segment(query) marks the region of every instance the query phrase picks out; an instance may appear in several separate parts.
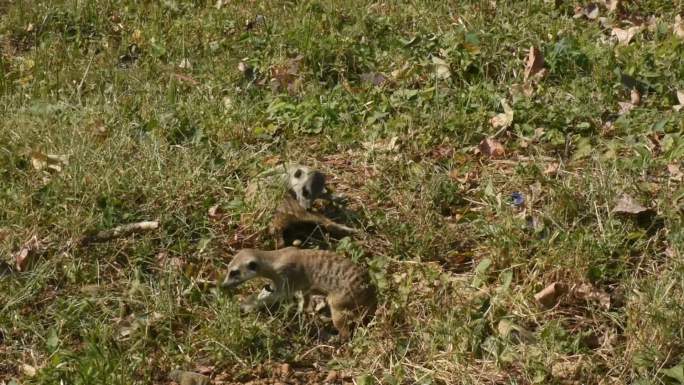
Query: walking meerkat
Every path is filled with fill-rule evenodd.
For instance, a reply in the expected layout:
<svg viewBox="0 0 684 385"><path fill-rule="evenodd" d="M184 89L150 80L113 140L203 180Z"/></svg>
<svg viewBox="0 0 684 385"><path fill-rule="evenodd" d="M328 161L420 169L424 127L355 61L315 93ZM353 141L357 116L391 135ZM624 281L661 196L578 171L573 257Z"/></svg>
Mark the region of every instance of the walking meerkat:
<svg viewBox="0 0 684 385"><path fill-rule="evenodd" d="M266 306L282 301L291 300L296 292L301 291L304 301L303 308L307 308L309 299L312 294L320 294L325 295L330 306L331 316L334 327L338 330L341 342L350 339L354 324L364 324L374 315L376 307L376 290L371 281L367 269L354 263L348 259L331 251L298 249L294 246L273 251L267 251L255 249L243 249L236 254L228 266L228 273L221 285L223 288L232 289L249 280L259 277L266 278L272 282L270 289L264 289L257 300L258 304L253 306Z"/></svg>

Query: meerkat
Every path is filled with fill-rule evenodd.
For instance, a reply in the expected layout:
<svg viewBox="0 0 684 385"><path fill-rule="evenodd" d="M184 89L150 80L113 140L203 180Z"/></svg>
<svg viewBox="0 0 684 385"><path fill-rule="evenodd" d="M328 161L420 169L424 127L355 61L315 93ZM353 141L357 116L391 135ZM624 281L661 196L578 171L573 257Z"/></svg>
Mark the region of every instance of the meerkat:
<svg viewBox="0 0 684 385"><path fill-rule="evenodd" d="M287 186L291 195L296 199L300 206L306 210L311 209L314 201L319 198L327 199L331 200L330 195L326 188L326 182L324 174L318 171L313 170L308 167L300 165L290 165L286 167Z"/></svg>
<svg viewBox="0 0 684 385"><path fill-rule="evenodd" d="M308 211L302 207L293 197L286 196L282 203L278 206L272 220L269 229L269 234L275 238L277 249L292 245L298 246L301 242L301 238L305 238L314 231L319 228L330 234L337 236L342 236L357 233L356 229L340 224L319 213Z"/></svg>
<svg viewBox="0 0 684 385"><path fill-rule="evenodd" d="M324 294L329 304L333 325L338 330L340 341L350 339L353 325L359 323L365 324L374 315L376 307L376 290L371 281L367 270L344 257L331 251L298 249L294 246L273 251L267 251L255 249L243 249L235 255L228 267L228 272L221 285L223 288L232 289L249 280L259 277L265 278L271 281L270 289L264 288L261 292L267 291L258 301L260 306L267 306L282 301L291 300L296 292L301 292L304 302L303 307L307 308L310 294Z"/></svg>
<svg viewBox="0 0 684 385"><path fill-rule="evenodd" d="M318 213L311 211L314 201L319 198L337 203L343 202L345 198L332 194L325 185L325 174L301 165L286 165L286 181L288 192L281 203L277 208L270 225L269 232L276 240L276 249L291 245L298 246L302 242L301 238L306 238L319 228L335 236L341 236L356 233L356 229L342 225Z"/></svg>

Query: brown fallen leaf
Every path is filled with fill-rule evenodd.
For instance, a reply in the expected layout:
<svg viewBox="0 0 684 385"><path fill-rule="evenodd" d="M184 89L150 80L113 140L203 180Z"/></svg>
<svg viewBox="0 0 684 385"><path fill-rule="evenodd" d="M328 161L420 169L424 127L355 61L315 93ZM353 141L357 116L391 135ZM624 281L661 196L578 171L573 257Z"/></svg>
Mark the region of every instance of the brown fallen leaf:
<svg viewBox="0 0 684 385"><path fill-rule="evenodd" d="M564 361L555 362L551 367L551 376L558 381L559 379L561 383L575 383L575 381L579 376L581 372L583 365L581 360L562 360Z"/></svg>
<svg viewBox="0 0 684 385"><path fill-rule="evenodd" d="M627 29L615 28L612 29L612 35L616 37L620 45L628 45L634 36L642 30L642 27L638 26L634 26Z"/></svg>
<svg viewBox="0 0 684 385"><path fill-rule="evenodd" d="M304 56L300 55L291 59L290 59L279 65L272 66L270 69L271 73L271 78L270 82L272 91L277 92L285 90L291 95L298 94L303 85L302 80L299 75L300 69L300 64Z"/></svg>
<svg viewBox="0 0 684 385"><path fill-rule="evenodd" d="M518 100L522 99L522 96L529 98L534 94L534 87L532 82L525 82L522 84L515 84L510 87L510 92L512 99L514 103Z"/></svg>
<svg viewBox="0 0 684 385"><path fill-rule="evenodd" d="M497 330L500 336L504 338L510 339L516 343L523 343L527 344L532 343L535 341L534 335L528 330L506 319L501 319L497 326Z"/></svg>
<svg viewBox="0 0 684 385"><path fill-rule="evenodd" d="M618 102L619 108L618 115L625 115L631 111L635 106L635 105L630 102Z"/></svg>
<svg viewBox="0 0 684 385"><path fill-rule="evenodd" d="M504 129L509 127L512 123L514 118L514 112L512 108L507 103L506 99L501 99L501 104L504 110L504 112L497 115L490 119L491 125L495 128L500 128Z"/></svg>
<svg viewBox="0 0 684 385"><path fill-rule="evenodd" d="M618 200L612 212L620 214L633 214L635 215L647 212L649 209L645 207L640 204L633 198L627 194L623 194Z"/></svg>
<svg viewBox="0 0 684 385"><path fill-rule="evenodd" d="M556 175L558 172L560 168L560 164L557 162L553 162L548 164L545 168L543 172L546 175Z"/></svg>
<svg viewBox="0 0 684 385"><path fill-rule="evenodd" d="M684 179L684 175L680 169L679 165L675 163L673 163L666 166L671 179L674 181L680 182ZM1 234L0 237L1 239Z"/></svg>
<svg viewBox="0 0 684 385"><path fill-rule="evenodd" d="M546 71L544 67L545 63L543 55L537 47L531 46L528 55L525 65L524 76L524 80L526 81L533 76L538 75L538 77L542 77L545 75Z"/></svg>
<svg viewBox="0 0 684 385"><path fill-rule="evenodd" d="M217 204L213 206L211 206L208 210L208 216L213 219L216 219L221 217L221 211L220 206L221 205Z"/></svg>
<svg viewBox="0 0 684 385"><path fill-rule="evenodd" d="M26 270L30 261L31 257L36 251L40 249L40 243L35 235L27 242L26 242L18 252L14 253L15 265L17 270L21 272Z"/></svg>
<svg viewBox="0 0 684 385"><path fill-rule="evenodd" d="M535 294L534 299L539 303L546 308L551 308L556 305L560 296L566 293L567 287L563 284L558 282L554 282L539 292Z"/></svg>
<svg viewBox="0 0 684 385"><path fill-rule="evenodd" d="M676 15L675 17L675 21L673 27L673 31L675 35L676 36L684 39L684 21L681 15Z"/></svg>
<svg viewBox="0 0 684 385"><path fill-rule="evenodd" d="M364 73L360 75L360 79L362 83L364 83L379 87L387 83L389 79L386 76L379 72L370 72L368 73Z"/></svg>
<svg viewBox="0 0 684 385"><path fill-rule="evenodd" d="M684 108L684 90L677 90L677 92L676 93L679 104L674 106L673 107L674 110L678 112L679 111L683 108Z"/></svg>
<svg viewBox="0 0 684 385"><path fill-rule="evenodd" d="M179 62L178 67L182 69L192 69L192 64L188 58L184 58Z"/></svg>
<svg viewBox="0 0 684 385"><path fill-rule="evenodd" d="M7 228L0 228L0 242L2 242L9 236L10 232L11 231Z"/></svg>
<svg viewBox="0 0 684 385"><path fill-rule="evenodd" d="M451 73L449 63L443 59L433 55L432 60L432 65L435 76L438 79L447 79L451 77Z"/></svg>
<svg viewBox="0 0 684 385"><path fill-rule="evenodd" d="M198 81L192 77L187 75L178 73L173 73L173 77L178 80L189 84L195 86L199 84L199 81Z"/></svg>
<svg viewBox="0 0 684 385"><path fill-rule="evenodd" d="M204 375L210 375L214 372L215 368L215 366L198 365L195 369L196 372L201 374Z"/></svg>
<svg viewBox="0 0 684 385"><path fill-rule="evenodd" d="M633 105L637 106L640 105L641 101L641 95L637 89L632 89L630 92L630 101Z"/></svg>
<svg viewBox="0 0 684 385"><path fill-rule="evenodd" d="M613 12L620 10L622 5L620 0L604 0L605 6L609 13Z"/></svg>
<svg viewBox="0 0 684 385"><path fill-rule="evenodd" d="M491 158L498 158L504 156L505 152L503 145L499 142L494 139L490 138L486 138L480 142L479 147L478 147L481 154Z"/></svg>
<svg viewBox="0 0 684 385"><path fill-rule="evenodd" d="M25 363L21 365L21 370L24 374L26 376L30 378L33 377L35 377L37 373L37 369L34 367L28 364Z"/></svg>
<svg viewBox="0 0 684 385"><path fill-rule="evenodd" d="M403 66L392 71L391 70L390 76L392 80L397 81L402 79L406 77L410 72L411 67L410 63L406 62L405 62Z"/></svg>

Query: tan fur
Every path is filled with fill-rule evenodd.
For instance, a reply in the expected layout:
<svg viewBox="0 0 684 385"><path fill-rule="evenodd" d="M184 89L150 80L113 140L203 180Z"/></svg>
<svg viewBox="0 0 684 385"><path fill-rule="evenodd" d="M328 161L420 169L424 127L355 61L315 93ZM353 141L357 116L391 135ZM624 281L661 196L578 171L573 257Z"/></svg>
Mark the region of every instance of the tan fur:
<svg viewBox="0 0 684 385"><path fill-rule="evenodd" d="M281 248L286 246L285 232L289 229L295 229L299 227L308 225L316 227L316 226L333 235L343 235L355 233L355 229L340 224L335 222L321 214L308 211L299 204L297 200L290 196L286 196L284 200L277 209L269 229L271 235L275 237L276 241L276 248Z"/></svg>
<svg viewBox="0 0 684 385"><path fill-rule="evenodd" d="M296 291L301 291L306 305L311 294L322 294L327 296L334 326L339 332L340 339L345 340L350 337L353 324L359 322L365 323L375 313L376 303L376 291L365 268L355 264L345 257L330 251L300 249L292 247L271 251L253 249L244 249L237 253L228 266L228 273L222 287L233 288L252 278L261 277L272 280L274 292L264 303L290 299Z"/></svg>

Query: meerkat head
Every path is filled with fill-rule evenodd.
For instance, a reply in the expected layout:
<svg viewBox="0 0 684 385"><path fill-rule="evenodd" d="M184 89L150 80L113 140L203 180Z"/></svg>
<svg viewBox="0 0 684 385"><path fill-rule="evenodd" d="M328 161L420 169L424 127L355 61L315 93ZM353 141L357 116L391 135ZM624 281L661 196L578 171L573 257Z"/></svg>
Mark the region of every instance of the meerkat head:
<svg viewBox="0 0 684 385"><path fill-rule="evenodd" d="M305 166L299 165L289 166L287 171L288 177L288 184L291 191L294 195L300 205L307 210L311 208L313 202L325 192L325 175L318 171L315 171Z"/></svg>
<svg viewBox="0 0 684 385"><path fill-rule="evenodd" d="M248 249L243 249L235 255L229 265L227 274L221 285L224 288L234 288L245 282L258 276L261 266L259 259L254 254L252 250Z"/></svg>

